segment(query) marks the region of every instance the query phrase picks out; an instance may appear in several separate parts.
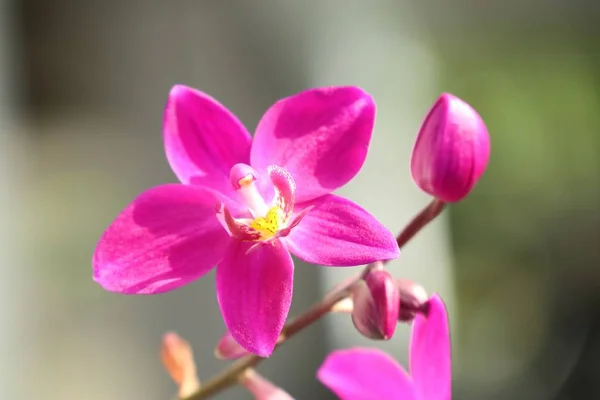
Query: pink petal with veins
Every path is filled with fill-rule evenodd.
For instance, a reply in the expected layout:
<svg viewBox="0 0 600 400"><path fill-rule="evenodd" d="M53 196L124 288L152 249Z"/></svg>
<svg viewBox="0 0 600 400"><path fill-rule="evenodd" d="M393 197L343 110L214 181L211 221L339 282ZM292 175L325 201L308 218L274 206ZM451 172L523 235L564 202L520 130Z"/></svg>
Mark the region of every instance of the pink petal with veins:
<svg viewBox="0 0 600 400"><path fill-rule="evenodd" d="M296 227L290 231L289 235L284 239L291 252L303 260L312 263L330 266L355 266L381 260L393 259L399 257L399 249L393 234L365 210L349 200L335 195L328 195L315 200L297 205L297 212L301 212L306 207L313 207Z"/></svg>
<svg viewBox="0 0 600 400"><path fill-rule="evenodd" d="M175 289L197 279L209 271L223 258L229 237L215 216L215 197L210 191L202 188L177 184L170 184L153 188L141 194L126 208L117 217L104 233L96 248L93 259L94 280L107 290L129 294L156 294Z"/></svg>
<svg viewBox="0 0 600 400"><path fill-rule="evenodd" d="M167 158L174 172L182 183L204 185L228 195L233 195L233 191L229 182L230 169L237 163L249 163L249 158L251 143L251 136L236 116L216 100L201 91L182 85L176 85L171 89L165 110L163 129L164 142Z"/></svg>
<svg viewBox="0 0 600 400"><path fill-rule="evenodd" d="M332 352L326 359L317 372L318 379L342 400L417 400L413 391L411 379L401 366L387 354L378 349L358 348L354 348L347 350L340 350Z"/></svg>
<svg viewBox="0 0 600 400"><path fill-rule="evenodd" d="M410 343L410 371L415 383L415 389L419 400L451 400L451 355L449 323L444 303L438 295L434 294L429 301L429 309L426 317L419 313L415 318Z"/></svg>
<svg viewBox="0 0 600 400"><path fill-rule="evenodd" d="M375 105L371 96L358 87L330 87L311 89L283 99L277 102L264 114L257 127L251 151L251 165L259 171L266 171L268 166L274 164L284 168L294 177L297 185L296 202L308 201L329 193L349 182L359 171L365 161L375 120Z"/></svg>
<svg viewBox="0 0 600 400"><path fill-rule="evenodd" d="M279 240L264 244L248 252L253 243L240 241L232 239L224 258L217 268L216 281L218 301L227 327L233 337L244 349L263 357L268 357L272 352L286 320L291 302L293 286L293 264L290 254Z"/></svg>

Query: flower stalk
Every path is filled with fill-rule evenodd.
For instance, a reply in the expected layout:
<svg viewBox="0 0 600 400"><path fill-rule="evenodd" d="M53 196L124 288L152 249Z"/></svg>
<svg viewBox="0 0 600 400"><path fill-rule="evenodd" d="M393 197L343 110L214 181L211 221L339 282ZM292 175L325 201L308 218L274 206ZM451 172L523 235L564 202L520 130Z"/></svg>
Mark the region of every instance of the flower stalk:
<svg viewBox="0 0 600 400"><path fill-rule="evenodd" d="M361 281L363 274L359 274L331 292L300 315L291 319L283 328L276 345L275 350L295 335L311 325L329 313L335 305L349 296L354 285ZM265 358L253 354L249 354L237 360L218 374L203 383L199 390L187 397L181 398L181 400L198 400L207 399L218 393L235 385L239 382L239 377L246 371L262 362ZM403 229L397 237L397 245L401 248L423 228L443 211L445 203L435 198ZM372 269L371 264L365 269Z"/></svg>
<svg viewBox="0 0 600 400"><path fill-rule="evenodd" d="M359 281L358 276L355 280L349 283L344 287L331 294L321 301L316 303L299 316L294 318L288 323L284 327L278 340L276 348L280 346L289 339L327 314L334 305L348 296L350 288ZM197 400L206 399L234 385L238 382L238 376L243 373L249 368L251 368L262 362L265 358L252 354L250 354L236 361L217 375L205 382L198 391L182 400Z"/></svg>
<svg viewBox="0 0 600 400"><path fill-rule="evenodd" d="M439 215L440 215L445 206L445 203L435 197L429 205L422 210L402 231L398 236L396 240L400 249L421 230L425 226Z"/></svg>

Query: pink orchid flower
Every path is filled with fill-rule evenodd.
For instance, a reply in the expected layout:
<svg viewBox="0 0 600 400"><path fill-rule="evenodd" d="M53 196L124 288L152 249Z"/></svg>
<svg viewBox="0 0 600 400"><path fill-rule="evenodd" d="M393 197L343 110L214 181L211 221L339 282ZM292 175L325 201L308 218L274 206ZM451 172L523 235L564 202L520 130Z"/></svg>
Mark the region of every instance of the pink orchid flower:
<svg viewBox="0 0 600 400"><path fill-rule="evenodd" d="M366 211L351 201L330 193L350 181L359 171L365 161L374 123L375 105L369 94L356 87L340 87L312 89L278 101L265 114L259 123L253 140L239 120L220 103L200 91L178 85L171 90L164 115L164 140L167 159L182 184L167 184L155 187L141 194L115 219L102 236L93 257L94 279L107 290L129 294L156 294L172 290L198 279L217 265L216 278L217 297L226 324L234 339L247 350L262 356L270 355L287 317L292 297L294 266L290 252L307 262L331 266L353 266L396 257L400 254L393 234Z"/></svg>
<svg viewBox="0 0 600 400"><path fill-rule="evenodd" d="M429 302L428 317L418 314L415 319L411 334L409 362L410 366L410 376L398 363L385 353L376 349L358 348L334 352L329 355L317 373L318 379L335 393L343 400L451 400L451 354L448 319L444 304L438 295L434 295Z"/></svg>
<svg viewBox="0 0 600 400"><path fill-rule="evenodd" d="M444 93L436 101L423 122L413 149L411 160L411 173L414 180L423 191L445 202L457 202L465 198L470 192L486 170L490 154L490 137L484 121L474 108L459 98L448 93Z"/></svg>

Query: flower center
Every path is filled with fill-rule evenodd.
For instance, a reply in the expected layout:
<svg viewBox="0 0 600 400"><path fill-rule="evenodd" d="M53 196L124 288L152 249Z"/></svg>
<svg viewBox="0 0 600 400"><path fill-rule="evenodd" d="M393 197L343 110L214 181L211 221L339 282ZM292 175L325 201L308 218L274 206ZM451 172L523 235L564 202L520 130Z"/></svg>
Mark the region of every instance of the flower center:
<svg viewBox="0 0 600 400"><path fill-rule="evenodd" d="M274 237L281 227L283 223L283 210L276 206L274 206L268 210L265 217L258 217L250 222L250 226L257 231L261 233L261 239L266 240Z"/></svg>
<svg viewBox="0 0 600 400"><path fill-rule="evenodd" d="M268 206L258 189L255 182L258 178L257 173L253 168L245 164L236 164L230 171L230 181L232 186L239 194L247 208L247 212L252 218L234 218L227 209L224 209L224 220L229 230L233 236L243 240L254 241L266 241L289 234L291 228L298 224L300 219L291 221L294 206L295 190L295 184L290 174L283 168L275 166L268 167L268 174L274 189L275 194L272 204Z"/></svg>

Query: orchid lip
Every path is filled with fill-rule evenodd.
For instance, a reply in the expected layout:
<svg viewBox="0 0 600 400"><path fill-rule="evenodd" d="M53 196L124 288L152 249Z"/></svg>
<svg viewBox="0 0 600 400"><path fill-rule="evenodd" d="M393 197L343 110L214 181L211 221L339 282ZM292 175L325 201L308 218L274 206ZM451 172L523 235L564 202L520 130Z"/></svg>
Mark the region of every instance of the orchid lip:
<svg viewBox="0 0 600 400"><path fill-rule="evenodd" d="M231 235L239 239L247 241L267 242L289 234L291 229L297 225L306 213L304 209L296 218L292 218L295 201L295 195L296 185L290 173L282 167L272 165L268 167L267 171L275 192L274 199L269 207L259 191L256 183L259 175L253 168L245 164L235 164L230 171L230 181L233 189L238 192L247 210L247 215L235 218L227 208L221 207L223 224Z"/></svg>

